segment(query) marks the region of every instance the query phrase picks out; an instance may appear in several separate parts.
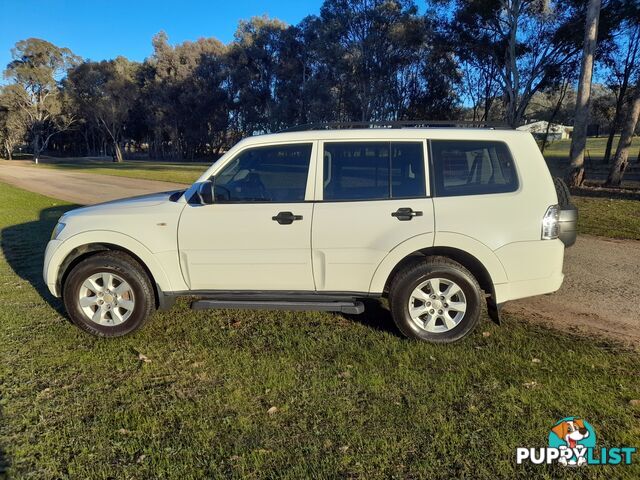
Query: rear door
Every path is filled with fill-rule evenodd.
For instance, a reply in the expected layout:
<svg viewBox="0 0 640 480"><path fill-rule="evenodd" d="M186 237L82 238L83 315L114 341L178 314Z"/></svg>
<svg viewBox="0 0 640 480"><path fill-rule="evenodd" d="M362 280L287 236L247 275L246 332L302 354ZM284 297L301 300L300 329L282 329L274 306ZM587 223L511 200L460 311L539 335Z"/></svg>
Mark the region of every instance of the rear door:
<svg viewBox="0 0 640 480"><path fill-rule="evenodd" d="M426 247L433 244L434 221L432 200L428 195L428 166L426 160L426 142L422 140L398 141L362 141L324 141L320 146L323 161L318 164L316 195L312 233L312 252L315 284L318 291L368 292L374 272L385 256L399 244L417 235L426 234Z"/></svg>

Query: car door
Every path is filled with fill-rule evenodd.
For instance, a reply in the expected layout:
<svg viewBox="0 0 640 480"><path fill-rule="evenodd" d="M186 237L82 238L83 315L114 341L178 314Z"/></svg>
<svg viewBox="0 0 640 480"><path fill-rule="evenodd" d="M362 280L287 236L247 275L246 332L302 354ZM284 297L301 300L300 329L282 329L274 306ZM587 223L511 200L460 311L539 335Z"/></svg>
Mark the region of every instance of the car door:
<svg viewBox="0 0 640 480"><path fill-rule="evenodd" d="M312 238L312 252L316 287L318 291L368 292L374 272L388 253L404 241L423 234L425 247L432 246L434 227L432 199L428 197L426 150L426 142L422 140L402 141L362 141L343 142L326 141L322 143L323 161L316 179L317 201L315 205Z"/></svg>
<svg viewBox="0 0 640 480"><path fill-rule="evenodd" d="M246 147L214 174L214 203L206 205L188 204L181 215L178 233L180 261L185 280L192 290L219 290L266 291L289 290L314 291L314 286L310 256L310 240L313 203L304 201L312 197L314 177L309 173L315 153L315 142Z"/></svg>

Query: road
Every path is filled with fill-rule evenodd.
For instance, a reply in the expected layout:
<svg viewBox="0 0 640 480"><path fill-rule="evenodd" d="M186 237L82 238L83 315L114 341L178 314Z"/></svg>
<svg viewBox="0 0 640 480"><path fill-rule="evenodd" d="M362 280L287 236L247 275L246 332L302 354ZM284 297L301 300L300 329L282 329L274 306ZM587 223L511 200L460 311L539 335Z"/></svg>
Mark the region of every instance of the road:
<svg viewBox="0 0 640 480"><path fill-rule="evenodd" d="M528 319L546 324L563 330L617 340L634 347L640 347L640 242L631 240L619 240L581 235L574 246L565 252L565 280L561 289L553 294L510 302L505 307L505 312L524 314ZM65 171L0 161L0 180L25 189L79 204L96 203L136 195L180 188L185 185L164 182L103 175Z"/></svg>
<svg viewBox="0 0 640 480"><path fill-rule="evenodd" d="M60 170L38 166L29 162L18 162L0 161L0 181L31 191L59 199L79 204L85 204L98 203L132 196L184 188L183 184L106 175Z"/></svg>

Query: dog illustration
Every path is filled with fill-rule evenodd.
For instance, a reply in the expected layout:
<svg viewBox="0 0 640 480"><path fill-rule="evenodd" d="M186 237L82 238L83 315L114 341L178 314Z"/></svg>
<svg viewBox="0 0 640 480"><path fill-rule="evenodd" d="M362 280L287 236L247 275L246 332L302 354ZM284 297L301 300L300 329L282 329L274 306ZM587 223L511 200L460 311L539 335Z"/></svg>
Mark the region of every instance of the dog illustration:
<svg viewBox="0 0 640 480"><path fill-rule="evenodd" d="M564 421L552 428L552 431L561 439L566 442L566 446L561 446L559 450L572 449L570 450L576 449L583 451L586 447L578 443L589 436L589 432L585 426L582 419L575 418L572 420ZM581 465L587 462L584 456L577 457L573 454L568 461L563 455L560 459L559 462L564 465Z"/></svg>

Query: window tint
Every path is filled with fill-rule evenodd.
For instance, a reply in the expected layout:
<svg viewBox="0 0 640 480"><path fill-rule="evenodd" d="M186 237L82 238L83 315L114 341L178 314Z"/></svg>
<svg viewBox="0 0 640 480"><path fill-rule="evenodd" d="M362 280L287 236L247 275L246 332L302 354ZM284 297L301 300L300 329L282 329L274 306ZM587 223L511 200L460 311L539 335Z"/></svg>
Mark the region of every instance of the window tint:
<svg viewBox="0 0 640 480"><path fill-rule="evenodd" d="M324 145L324 172L323 176L324 200L368 200L425 196L425 186L423 144L419 142L355 142L335 143L331 142Z"/></svg>
<svg viewBox="0 0 640 480"><path fill-rule="evenodd" d="M455 141L433 140L431 144L431 152L434 166L435 192L436 196L457 196L511 192L517 190L518 182L513 160L507 146L503 142L483 141Z"/></svg>
<svg viewBox="0 0 640 480"><path fill-rule="evenodd" d="M295 144L289 145L262 147L250 149L243 152L229 163L215 178L215 191L216 201L223 202L291 202L304 201L312 144Z"/></svg>

